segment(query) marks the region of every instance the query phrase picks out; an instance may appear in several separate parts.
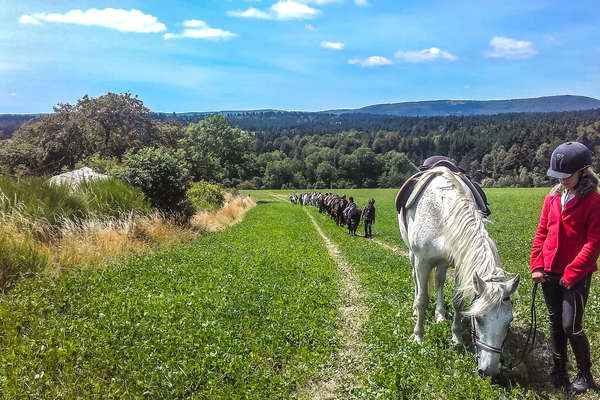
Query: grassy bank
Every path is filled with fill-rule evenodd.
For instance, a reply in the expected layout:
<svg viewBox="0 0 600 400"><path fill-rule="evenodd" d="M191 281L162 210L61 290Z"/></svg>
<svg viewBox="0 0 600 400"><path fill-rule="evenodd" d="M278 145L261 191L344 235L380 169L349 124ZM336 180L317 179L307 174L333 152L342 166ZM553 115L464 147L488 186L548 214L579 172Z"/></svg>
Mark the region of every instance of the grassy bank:
<svg viewBox="0 0 600 400"><path fill-rule="evenodd" d="M215 210L200 210L183 224L181 218L152 209L141 191L115 179L84 182L76 188L50 184L45 179L34 177L17 180L6 176L0 176L0 234L2 238L0 256L0 290L5 291L21 277L33 274L55 274L59 272L87 267L102 267L124 257L192 240L201 232L218 230L239 220L243 214L256 204L249 198L225 193L224 204Z"/></svg>

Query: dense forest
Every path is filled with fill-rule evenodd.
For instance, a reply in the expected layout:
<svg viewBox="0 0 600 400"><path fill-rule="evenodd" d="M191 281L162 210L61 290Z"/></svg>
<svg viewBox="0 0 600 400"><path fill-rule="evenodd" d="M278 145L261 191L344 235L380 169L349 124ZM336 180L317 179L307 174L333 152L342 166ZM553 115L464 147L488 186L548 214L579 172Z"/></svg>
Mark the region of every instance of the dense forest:
<svg viewBox="0 0 600 400"><path fill-rule="evenodd" d="M246 188L307 188L398 187L428 155L448 155L484 186L537 186L550 184L545 175L551 152L559 144L568 140L581 141L593 150L595 170L600 170L600 110L551 113L524 113L477 116L423 117L397 117L362 114L334 114L271 111L218 114L163 114L150 112L136 95L109 93L97 98L84 97L75 104L57 104L53 114L44 115L25 123L14 132L11 139L0 141L0 164L3 173L14 175L48 175L85 165L107 172L124 158L145 148L157 148L177 158L195 180L215 181L225 185Z"/></svg>

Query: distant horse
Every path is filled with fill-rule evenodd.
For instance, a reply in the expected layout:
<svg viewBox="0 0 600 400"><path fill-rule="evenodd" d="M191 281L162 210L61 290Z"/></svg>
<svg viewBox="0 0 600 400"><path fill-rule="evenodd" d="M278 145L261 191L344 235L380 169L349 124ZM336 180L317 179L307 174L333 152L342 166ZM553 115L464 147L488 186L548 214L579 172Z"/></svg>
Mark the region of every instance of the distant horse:
<svg viewBox="0 0 600 400"><path fill-rule="evenodd" d="M338 226L341 226L345 225L345 221L343 212L347 205L348 205L348 201L344 198L340 198L333 202L332 217Z"/></svg>
<svg viewBox="0 0 600 400"><path fill-rule="evenodd" d="M485 228L483 213L477 209L473 195L460 175L442 167L437 167L423 173L407 200L402 203L397 200L399 228L403 239L409 249L409 254L412 265L415 288L414 308L416 319L413 338L418 342L422 342L424 333L424 320L429 299L428 282L435 269L437 290L436 321L445 320L443 291L448 265L453 264L455 268L455 292L453 304L455 310L452 328L452 338L455 343L461 342L462 324L462 314L471 317L472 329L479 373L494 376L498 374L500 354L513 316L513 308L509 296L516 291L520 278L519 274L507 282L505 272L500 266L497 248ZM471 300L470 309L463 311L465 300Z"/></svg>
<svg viewBox="0 0 600 400"><path fill-rule="evenodd" d="M356 205L350 209L347 213L346 217L346 221L348 226L348 230L351 236L356 236L356 232L360 222L361 214L361 209L357 206Z"/></svg>

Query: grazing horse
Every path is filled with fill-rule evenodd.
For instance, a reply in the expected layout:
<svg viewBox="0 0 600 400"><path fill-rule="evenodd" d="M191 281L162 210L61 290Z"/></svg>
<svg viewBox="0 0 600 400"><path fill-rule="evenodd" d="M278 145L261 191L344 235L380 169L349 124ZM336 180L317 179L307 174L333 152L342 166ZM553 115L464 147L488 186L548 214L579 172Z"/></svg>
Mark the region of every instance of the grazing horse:
<svg viewBox="0 0 600 400"><path fill-rule="evenodd" d="M520 276L507 281L505 271L501 268L496 246L485 228L483 214L477 207L472 193L460 175L444 167L437 167L423 173L406 201L397 202L399 228L403 239L409 249L409 254L413 269L412 273L415 286L414 308L416 319L413 338L418 342L422 342L424 333L424 320L429 299L428 284L431 275L435 272L437 290L436 321L445 320L443 291L448 265L455 266L455 292L453 304L455 310L452 327L452 338L455 343L462 342L463 323L462 314L471 318L472 329L479 373L495 377L499 372L499 362L503 344L513 317L513 308L509 297L517 288ZM469 310L463 310L466 300L471 300Z"/></svg>

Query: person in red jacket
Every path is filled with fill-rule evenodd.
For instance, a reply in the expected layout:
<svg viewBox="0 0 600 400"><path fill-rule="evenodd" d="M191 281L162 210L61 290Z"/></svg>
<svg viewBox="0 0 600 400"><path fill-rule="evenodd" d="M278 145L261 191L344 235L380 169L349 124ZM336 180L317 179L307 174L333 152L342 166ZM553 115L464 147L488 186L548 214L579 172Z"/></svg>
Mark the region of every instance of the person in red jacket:
<svg viewBox="0 0 600 400"><path fill-rule="evenodd" d="M545 199L536 235L533 243L530 263L532 279L537 283L541 283L549 317L554 366L551 372L551 378L553 385L581 393L595 386L591 371L591 363L589 342L583 328L583 315L590 288L592 272L597 271L597 261L600 251L600 195L598 191L598 178L591 168L591 151L584 145L577 142L567 142L557 147L552 154L547 175L559 179L559 184L552 189ZM571 344L576 359L578 370L577 375L570 386L566 369L567 355L567 341Z"/></svg>

